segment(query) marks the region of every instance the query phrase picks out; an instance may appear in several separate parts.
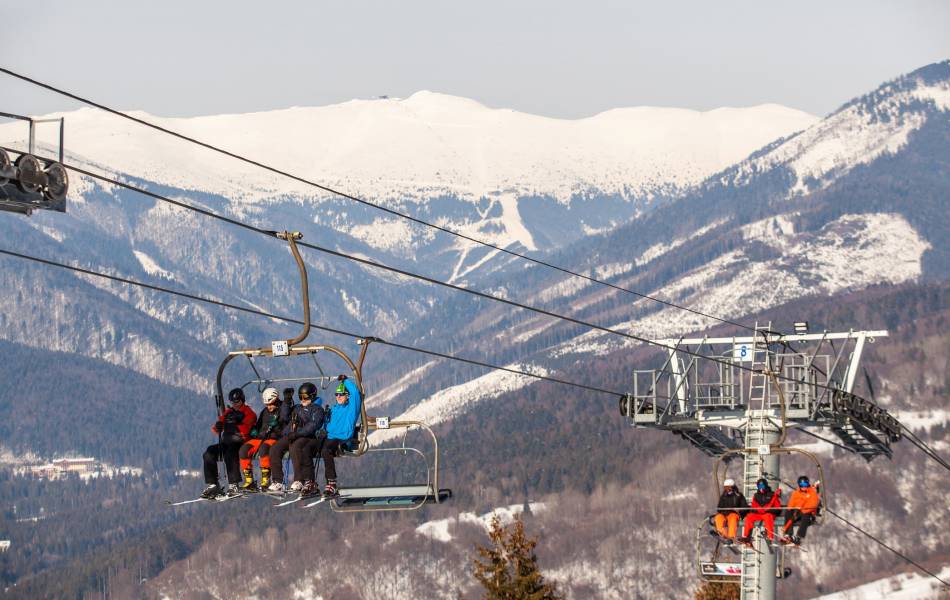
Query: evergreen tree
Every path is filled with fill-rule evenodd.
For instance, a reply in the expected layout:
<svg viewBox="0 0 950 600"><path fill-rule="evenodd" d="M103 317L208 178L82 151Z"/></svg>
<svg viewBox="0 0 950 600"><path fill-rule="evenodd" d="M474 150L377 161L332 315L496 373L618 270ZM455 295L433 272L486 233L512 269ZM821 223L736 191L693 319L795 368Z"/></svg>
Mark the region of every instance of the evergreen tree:
<svg viewBox="0 0 950 600"><path fill-rule="evenodd" d="M503 527L497 515L492 520L489 535L491 546L487 547L476 545L478 558L474 559L474 576L486 590L485 600L560 600L555 584L546 582L538 568L537 557L533 551L537 544L537 539L527 537L524 530L524 522L519 514L511 526L507 528Z"/></svg>
<svg viewBox="0 0 950 600"><path fill-rule="evenodd" d="M706 581L700 586L695 595L695 600L739 600L740 597L739 586L732 583Z"/></svg>

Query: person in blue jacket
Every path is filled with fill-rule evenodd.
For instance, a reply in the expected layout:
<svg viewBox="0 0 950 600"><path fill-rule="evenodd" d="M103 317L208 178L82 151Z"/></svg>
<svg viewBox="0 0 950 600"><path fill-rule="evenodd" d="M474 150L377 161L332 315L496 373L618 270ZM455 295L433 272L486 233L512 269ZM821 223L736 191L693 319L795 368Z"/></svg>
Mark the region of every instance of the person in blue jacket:
<svg viewBox="0 0 950 600"><path fill-rule="evenodd" d="M356 384L351 380L341 375L341 380L335 391L335 401L329 409L330 415L328 419L326 430L326 439L322 447L321 456L324 462L326 481L324 495L328 497L337 494L337 477L334 460L335 456L340 453L341 447L347 443L354 435L356 425L361 415L361 394Z"/></svg>

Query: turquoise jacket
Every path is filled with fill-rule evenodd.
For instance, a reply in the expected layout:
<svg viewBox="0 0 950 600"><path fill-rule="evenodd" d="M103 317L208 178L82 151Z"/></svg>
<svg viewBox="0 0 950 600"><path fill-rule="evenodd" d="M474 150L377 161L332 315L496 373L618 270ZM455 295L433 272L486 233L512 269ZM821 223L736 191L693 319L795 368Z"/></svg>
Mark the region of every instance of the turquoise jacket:
<svg viewBox="0 0 950 600"><path fill-rule="evenodd" d="M333 400L329 402L330 408L330 415L326 430L328 439L348 440L353 437L356 424L360 418L362 398L358 388L352 380L347 379L342 382L350 394L347 404L340 404Z"/></svg>

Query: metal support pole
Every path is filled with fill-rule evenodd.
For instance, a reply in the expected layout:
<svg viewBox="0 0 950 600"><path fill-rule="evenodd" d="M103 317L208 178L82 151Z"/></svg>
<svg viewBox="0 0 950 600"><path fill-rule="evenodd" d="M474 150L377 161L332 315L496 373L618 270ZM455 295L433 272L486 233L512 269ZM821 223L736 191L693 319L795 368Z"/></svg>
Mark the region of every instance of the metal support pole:
<svg viewBox="0 0 950 600"><path fill-rule="evenodd" d="M746 428L746 448L754 451L745 453L744 462L744 492L749 502L756 491L755 483L758 478L765 477L773 489L777 489L781 482L779 458L778 454L770 451L771 446L779 440L780 432L770 424L762 428L759 418L750 415L749 422ZM742 552L743 573L740 582L740 600L776 600L776 554L779 550L777 542L774 549L770 550L765 540L758 534L754 540L755 551L745 548Z"/></svg>

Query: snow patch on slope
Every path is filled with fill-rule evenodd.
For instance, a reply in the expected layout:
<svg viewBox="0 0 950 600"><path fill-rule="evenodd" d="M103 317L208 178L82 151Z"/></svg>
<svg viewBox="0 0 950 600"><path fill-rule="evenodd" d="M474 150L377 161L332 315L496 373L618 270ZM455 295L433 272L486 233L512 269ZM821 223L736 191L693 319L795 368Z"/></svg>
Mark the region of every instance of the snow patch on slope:
<svg viewBox="0 0 950 600"><path fill-rule="evenodd" d="M728 221L730 219L719 219L693 232L688 236L676 239L671 242L655 244L643 252L636 260L636 266L642 266L648 263L691 240L696 239Z"/></svg>
<svg viewBox="0 0 950 600"><path fill-rule="evenodd" d="M137 250L133 250L133 253L143 268L149 275L156 276L174 281L175 277L174 274L160 267L157 262L144 252Z"/></svg>
<svg viewBox="0 0 950 600"><path fill-rule="evenodd" d="M444 389L423 400L399 416L394 420L417 420L432 426L451 419L469 409L473 404L501 396L525 387L537 379L528 376L504 371L493 371L485 375L461 384ZM370 445L378 445L401 436L405 430L378 430L369 435ZM542 367L512 364L507 367L547 376L548 371Z"/></svg>
<svg viewBox="0 0 950 600"><path fill-rule="evenodd" d="M795 234L790 223L781 218L772 218L745 226L746 238L768 243L781 251L776 257L752 262L741 249L728 252L651 293L708 314L729 318L760 311L796 298L814 295L829 295L881 282L898 283L917 280L922 273L921 256L931 246L901 215L886 213L844 215L815 234ZM666 308L648 316L617 324L611 328L642 337L657 339L703 329L716 323L710 319L672 308ZM615 336L594 330L553 348L550 355L555 358L570 354L606 354L616 349L636 345L634 341L621 341Z"/></svg>
<svg viewBox="0 0 950 600"><path fill-rule="evenodd" d="M414 241L412 228L410 223L403 219L376 219L370 223L353 227L347 232L353 237L375 248L385 250L402 250L411 249Z"/></svg>
<svg viewBox="0 0 950 600"><path fill-rule="evenodd" d="M490 530L492 520L497 516L502 525L507 525L514 521L516 515L523 513L524 504L516 504L511 506L497 508L480 516L473 512L458 513L457 517L428 521L415 528L416 533L437 541L445 543L451 542L453 538L450 529L451 524L466 523L480 526L486 531ZM545 503L541 502L529 503L529 508L532 513L539 513L546 509Z"/></svg>
<svg viewBox="0 0 950 600"><path fill-rule="evenodd" d="M941 598L943 585L929 576L915 572L884 578L847 590L814 598L814 600L927 600ZM946 566L936 574L944 580L950 578L950 566Z"/></svg>

